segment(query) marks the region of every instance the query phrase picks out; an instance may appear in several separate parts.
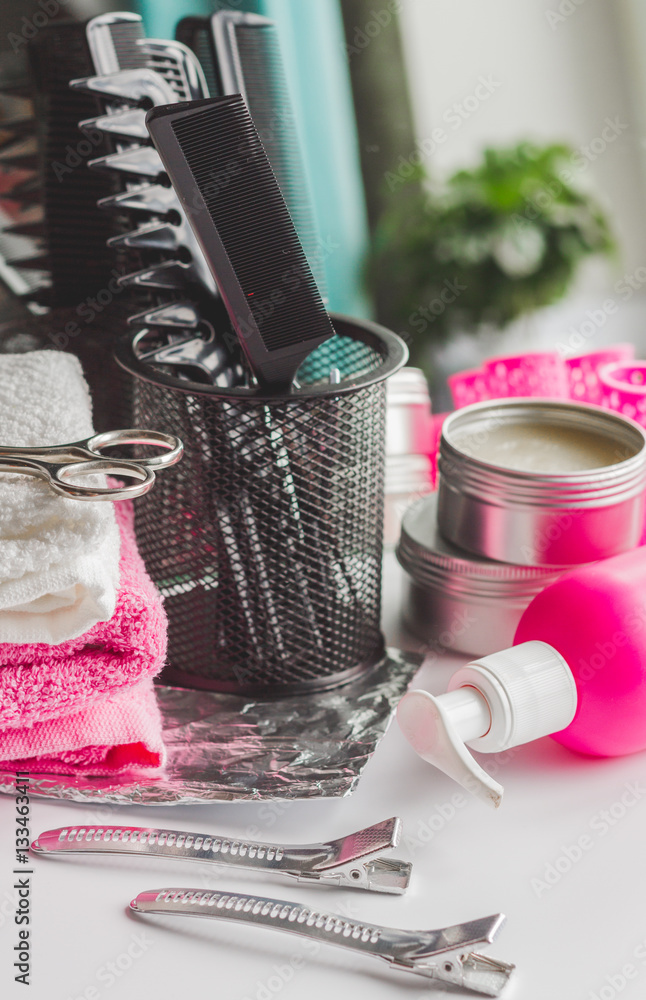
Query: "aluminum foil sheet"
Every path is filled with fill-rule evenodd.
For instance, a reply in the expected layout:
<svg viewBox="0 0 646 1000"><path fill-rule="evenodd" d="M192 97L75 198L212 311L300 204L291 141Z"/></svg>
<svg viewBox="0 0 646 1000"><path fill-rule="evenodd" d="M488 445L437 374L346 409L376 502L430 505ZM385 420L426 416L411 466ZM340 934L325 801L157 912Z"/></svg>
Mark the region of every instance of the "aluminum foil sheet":
<svg viewBox="0 0 646 1000"><path fill-rule="evenodd" d="M156 690L164 722L164 739L168 752L168 763L163 773L148 777L122 775L96 778L30 773L30 795L80 802L157 805L190 805L219 801L340 797L352 794L364 768L388 728L395 707L421 663L421 657L411 653L391 650L374 669L348 684L333 690L262 702L229 695L160 686ZM15 794L14 776L0 773L0 792Z"/></svg>

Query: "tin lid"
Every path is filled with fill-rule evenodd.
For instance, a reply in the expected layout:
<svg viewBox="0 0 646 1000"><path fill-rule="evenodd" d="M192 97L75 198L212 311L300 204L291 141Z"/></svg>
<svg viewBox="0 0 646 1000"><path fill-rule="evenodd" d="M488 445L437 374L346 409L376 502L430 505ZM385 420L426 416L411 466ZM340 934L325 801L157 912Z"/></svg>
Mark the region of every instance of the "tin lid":
<svg viewBox="0 0 646 1000"><path fill-rule="evenodd" d="M465 595L517 596L537 593L566 571L566 567L553 567L527 566L498 562L466 552L444 539L437 526L438 493L434 492L411 506L404 515L400 540L397 549L397 556L401 565L420 585L436 588L441 585L445 589Z"/></svg>

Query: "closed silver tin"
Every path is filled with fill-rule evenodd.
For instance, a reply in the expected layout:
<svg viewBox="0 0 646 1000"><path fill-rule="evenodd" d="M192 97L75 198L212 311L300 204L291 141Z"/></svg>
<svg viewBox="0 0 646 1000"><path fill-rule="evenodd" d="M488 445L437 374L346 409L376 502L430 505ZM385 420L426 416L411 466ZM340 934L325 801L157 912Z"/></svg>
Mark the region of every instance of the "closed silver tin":
<svg viewBox="0 0 646 1000"><path fill-rule="evenodd" d="M606 558L631 549L639 543L643 531L646 478L646 435L636 423L614 412L574 402L522 398L482 402L457 411L444 422L440 443L438 525L445 538L466 551L500 561L527 566L556 566L575 565ZM509 464L507 447L515 451L517 457L525 448L530 467L534 449L544 448L556 471L548 464L537 471ZM562 464L569 448L572 469ZM576 455L577 440L581 440L581 455Z"/></svg>
<svg viewBox="0 0 646 1000"><path fill-rule="evenodd" d="M402 513L413 500L433 490L434 467L430 454L433 442L433 419L431 413L431 403L426 378L420 369L405 366L387 380L385 499L384 545L393 548L399 537Z"/></svg>
<svg viewBox="0 0 646 1000"><path fill-rule="evenodd" d="M431 413L431 403L427 382L422 370L411 367L404 367L392 375L386 382L387 402L386 439L386 456L421 455L428 455L431 447L433 423Z"/></svg>
<svg viewBox="0 0 646 1000"><path fill-rule="evenodd" d="M414 634L425 641L431 651L452 650L470 655L486 655L512 645L517 625L523 612L534 596L566 570L519 566L496 562L462 552L442 538L436 524L438 494L434 493L411 506L404 515L397 556L407 575L404 587L402 613L406 624Z"/></svg>

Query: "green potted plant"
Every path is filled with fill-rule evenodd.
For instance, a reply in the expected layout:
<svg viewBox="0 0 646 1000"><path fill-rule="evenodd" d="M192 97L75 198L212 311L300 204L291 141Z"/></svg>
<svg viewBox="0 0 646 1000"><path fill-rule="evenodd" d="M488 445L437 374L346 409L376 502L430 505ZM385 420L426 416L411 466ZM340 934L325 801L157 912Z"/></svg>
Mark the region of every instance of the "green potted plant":
<svg viewBox="0 0 646 1000"><path fill-rule="evenodd" d="M577 183L577 154L565 144L535 145L525 141L509 149L485 149L481 161L473 169L456 171L443 185L430 184L421 169L401 185L377 226L367 270L368 284L377 302L381 321L402 334L410 346L412 363L428 369L430 353L457 332L475 333L485 329L501 329L517 318L556 301L570 289L581 261L594 254L611 254L614 245L607 219L595 199Z"/></svg>

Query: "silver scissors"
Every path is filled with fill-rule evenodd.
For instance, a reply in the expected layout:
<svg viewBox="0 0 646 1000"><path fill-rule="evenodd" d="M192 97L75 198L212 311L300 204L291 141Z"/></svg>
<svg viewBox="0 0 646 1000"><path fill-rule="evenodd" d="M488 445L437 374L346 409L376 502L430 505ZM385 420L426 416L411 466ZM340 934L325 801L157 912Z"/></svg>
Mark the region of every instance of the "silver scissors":
<svg viewBox="0 0 646 1000"><path fill-rule="evenodd" d="M154 484L156 471L176 464L182 457L183 445L179 438L159 432L139 429L106 431L73 443L55 446L29 447L0 446L0 472L28 475L44 480L55 493L80 500L115 501L135 498L149 491ZM159 448L161 453L132 461L102 455L103 449L133 444L147 445ZM133 483L102 487L94 485L81 485L74 481L81 477L98 473L135 480Z"/></svg>

